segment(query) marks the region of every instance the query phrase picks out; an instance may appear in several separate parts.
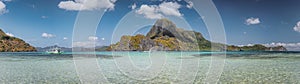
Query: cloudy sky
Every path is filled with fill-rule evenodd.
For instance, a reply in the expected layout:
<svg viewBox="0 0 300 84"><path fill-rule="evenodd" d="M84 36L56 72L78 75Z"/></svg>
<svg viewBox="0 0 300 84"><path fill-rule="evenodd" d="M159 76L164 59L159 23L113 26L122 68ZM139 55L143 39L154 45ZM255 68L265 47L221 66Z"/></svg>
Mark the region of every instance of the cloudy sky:
<svg viewBox="0 0 300 84"><path fill-rule="evenodd" d="M177 18L182 18L186 20L191 29L202 33L205 38L210 39L205 25L202 19L209 18L208 16L201 16L192 8L196 5L192 1L178 0L86 0L88 1L82 0L0 0L0 28L4 30L9 35L24 39L27 42L35 46L42 47L56 44L63 46L70 47L72 44L72 37L73 27L77 17L78 12L85 11L99 11L104 8L105 13L102 18L100 23L99 23L96 36L90 36L86 38L87 40L96 41L98 45L109 45L111 42L112 35L117 26L122 18L130 13L137 17L142 16L142 18L149 20L149 24L153 24L156 19L172 17ZM300 50L300 25L300 11L298 10L300 1L298 0L213 0L222 18L225 28L227 42L228 44L239 45L264 44L268 46L275 46L280 45L288 47L289 50ZM185 24L178 21L173 21L180 27L187 27ZM137 31L135 32L143 34L150 28L145 26L145 29ZM82 42L77 45L88 45L89 43ZM132 20L132 22L141 22L145 20ZM127 29L125 25L123 29Z"/></svg>

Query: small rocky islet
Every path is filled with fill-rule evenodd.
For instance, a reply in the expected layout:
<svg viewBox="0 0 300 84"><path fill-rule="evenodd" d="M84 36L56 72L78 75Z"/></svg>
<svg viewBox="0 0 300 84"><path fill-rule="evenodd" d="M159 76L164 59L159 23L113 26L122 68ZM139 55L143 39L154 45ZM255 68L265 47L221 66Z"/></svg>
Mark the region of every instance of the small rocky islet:
<svg viewBox="0 0 300 84"><path fill-rule="evenodd" d="M281 46L269 47L263 46L265 45L258 44L251 46L245 46L241 47L233 45L229 45L213 42L210 41L205 39L200 32L185 30L182 28L178 28L173 22L169 20L164 18L165 19L158 19L147 34L146 35L138 34L134 36L125 35L121 37L120 41L115 44L110 45L106 50L111 51L148 51L153 49L157 50L176 51L229 51L287 51L286 47Z"/></svg>

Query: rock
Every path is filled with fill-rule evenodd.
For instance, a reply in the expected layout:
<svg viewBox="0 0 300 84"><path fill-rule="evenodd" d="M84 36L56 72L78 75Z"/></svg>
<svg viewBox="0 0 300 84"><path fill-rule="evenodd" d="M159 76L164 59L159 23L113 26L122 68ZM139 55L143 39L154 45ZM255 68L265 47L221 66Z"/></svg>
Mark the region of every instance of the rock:
<svg viewBox="0 0 300 84"><path fill-rule="evenodd" d="M148 33L147 33L146 37L148 37L152 39L156 39L154 38L165 36L177 38L179 40L186 42L196 42L198 38L199 39L204 39L202 35L200 34L202 33L197 32L184 30L180 28L177 28L175 24L172 22L166 19L160 19L156 21L156 22Z"/></svg>
<svg viewBox="0 0 300 84"><path fill-rule="evenodd" d="M28 52L37 51L36 48L30 45L24 41L18 38L9 36L7 35L0 29L0 52Z"/></svg>

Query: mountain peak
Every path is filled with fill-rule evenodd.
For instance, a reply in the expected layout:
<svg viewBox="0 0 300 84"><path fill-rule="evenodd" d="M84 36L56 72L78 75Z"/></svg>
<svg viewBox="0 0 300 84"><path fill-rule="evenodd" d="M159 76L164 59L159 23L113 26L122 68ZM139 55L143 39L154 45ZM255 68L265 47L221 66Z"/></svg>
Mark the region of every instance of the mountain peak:
<svg viewBox="0 0 300 84"><path fill-rule="evenodd" d="M159 19L155 22L154 26L155 26L163 28L168 28L166 29L172 28L176 28L176 25L171 21L165 18L161 19Z"/></svg>

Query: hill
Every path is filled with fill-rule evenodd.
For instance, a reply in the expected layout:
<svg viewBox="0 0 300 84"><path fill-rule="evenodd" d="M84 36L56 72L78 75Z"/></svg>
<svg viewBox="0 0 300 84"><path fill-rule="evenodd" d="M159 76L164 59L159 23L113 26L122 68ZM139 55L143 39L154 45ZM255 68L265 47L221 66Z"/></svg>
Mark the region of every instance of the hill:
<svg viewBox="0 0 300 84"><path fill-rule="evenodd" d="M150 30L146 35L147 36L139 34L134 36L130 36L126 35L122 36L120 41L115 44L110 45L107 49L107 50L112 51L148 51L153 49L157 50L176 51L180 50L181 51L199 51L197 50L204 51L225 51L223 50L232 51L282 51L286 51L285 47L280 46L276 47L268 47L261 45L248 46L240 47L232 45L228 45L219 43L211 42L210 41L205 39L200 32L191 31L182 29L183 28L178 28L174 23L167 19L160 19L155 22L155 23ZM212 49L212 45L215 48L217 49Z"/></svg>
<svg viewBox="0 0 300 84"><path fill-rule="evenodd" d="M32 46L21 39L14 37L9 36L0 29L0 52L29 52L36 51L35 47Z"/></svg>

